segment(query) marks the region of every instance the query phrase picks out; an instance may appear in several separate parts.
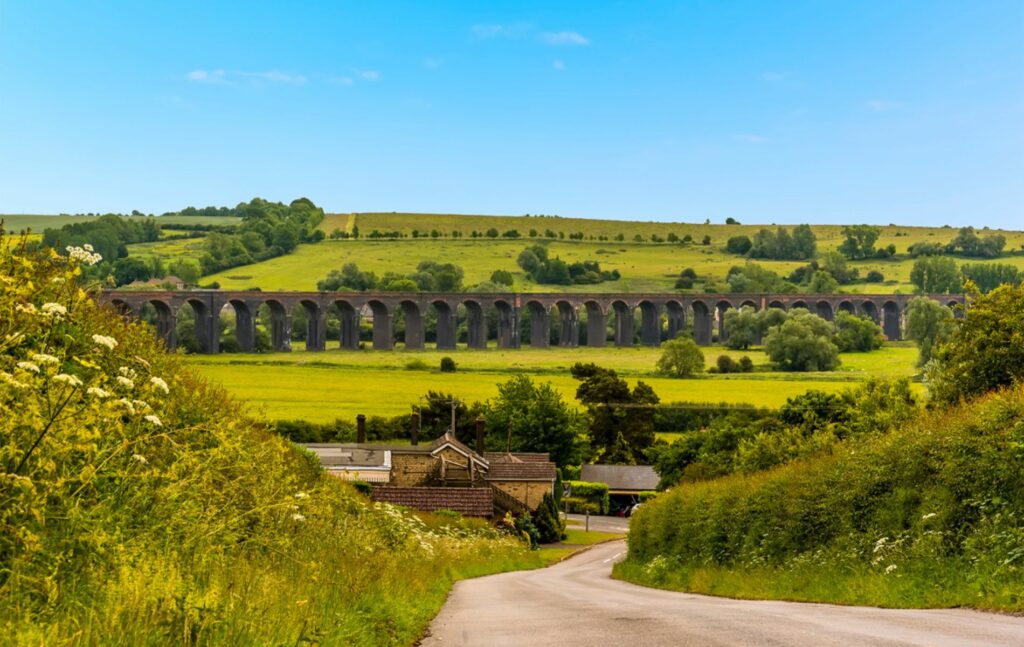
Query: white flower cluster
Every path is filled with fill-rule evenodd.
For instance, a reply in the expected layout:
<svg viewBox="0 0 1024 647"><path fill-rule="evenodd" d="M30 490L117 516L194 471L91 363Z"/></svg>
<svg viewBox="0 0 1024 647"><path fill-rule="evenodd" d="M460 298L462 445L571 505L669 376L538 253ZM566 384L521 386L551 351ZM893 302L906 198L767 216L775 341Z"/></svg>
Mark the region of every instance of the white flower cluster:
<svg viewBox="0 0 1024 647"><path fill-rule="evenodd" d="M84 383L76 376L64 373L61 373L54 376L53 380L57 382L64 383L72 387L80 387Z"/></svg>
<svg viewBox="0 0 1024 647"><path fill-rule="evenodd" d="M117 340L112 337L98 334L93 334L92 337L93 342L100 346L105 347L112 351L118 344Z"/></svg>
<svg viewBox="0 0 1024 647"><path fill-rule="evenodd" d="M44 315L59 318L66 315L67 311L66 307L61 304L53 302L42 304L41 309Z"/></svg>
<svg viewBox="0 0 1024 647"><path fill-rule="evenodd" d="M32 360L38 363L43 364L54 364L52 365L60 364L60 360L56 357L48 354L41 353L37 353L32 356Z"/></svg>
<svg viewBox="0 0 1024 647"><path fill-rule="evenodd" d="M101 399L105 399L111 397L111 393L101 388L97 387L91 387L87 389L87 394L95 397Z"/></svg>
<svg viewBox="0 0 1024 647"><path fill-rule="evenodd" d="M29 388L29 385L21 382L16 379L8 373L0 370L0 381L1 381L15 388L20 390Z"/></svg>
<svg viewBox="0 0 1024 647"><path fill-rule="evenodd" d="M37 364L29 361L17 361L17 367L22 369L28 371L36 373L40 373L40 369Z"/></svg>
<svg viewBox="0 0 1024 647"><path fill-rule="evenodd" d="M161 391L166 394L170 393L168 385L164 379L154 376L150 378L150 382L156 389Z"/></svg>
<svg viewBox="0 0 1024 647"><path fill-rule="evenodd" d="M155 415L150 414L150 415L143 416L145 420L150 423L157 427L163 426L161 420Z"/></svg>
<svg viewBox="0 0 1024 647"><path fill-rule="evenodd" d="M98 253L94 252L92 245L85 244L80 247L74 246L67 246L66 249L70 258L86 265L92 266L102 261L102 256Z"/></svg>

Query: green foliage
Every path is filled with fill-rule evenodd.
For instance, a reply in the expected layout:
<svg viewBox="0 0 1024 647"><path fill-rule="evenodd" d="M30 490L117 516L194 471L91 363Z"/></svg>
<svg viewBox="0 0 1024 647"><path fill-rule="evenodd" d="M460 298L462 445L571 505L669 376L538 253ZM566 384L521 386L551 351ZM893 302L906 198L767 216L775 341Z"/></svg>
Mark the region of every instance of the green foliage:
<svg viewBox="0 0 1024 647"><path fill-rule="evenodd" d="M562 541L565 537L565 526L560 516L556 501L551 493L545 493L540 504L533 515L533 522L537 529L539 543L554 543Z"/></svg>
<svg viewBox="0 0 1024 647"><path fill-rule="evenodd" d="M495 270L490 277L490 281L498 285L511 286L513 285L514 281L512 274L505 270Z"/></svg>
<svg viewBox="0 0 1024 647"><path fill-rule="evenodd" d="M861 435L837 445L829 453L764 472L683 485L645 504L631 520L628 561L616 573L650 585L706 591L707 582L733 581L732 588L712 590L750 597L754 583L775 583L755 590L762 596L852 603L921 606L972 606L1024 610L1020 584L1024 577L1024 533L1020 532L1024 503L1024 386L1019 385L966 405L901 422L889 432ZM839 579L839 583L825 587L815 582ZM869 416L873 411L854 409L855 416Z"/></svg>
<svg viewBox="0 0 1024 647"><path fill-rule="evenodd" d="M317 283L317 289L321 291L340 291L344 290L363 291L374 289L378 282L376 275L372 272L362 272L355 263L347 263L340 270L331 270L325 278Z"/></svg>
<svg viewBox="0 0 1024 647"><path fill-rule="evenodd" d="M571 498L591 504L597 508L596 514L607 514L610 506L609 487L606 483L602 483L573 480L569 482ZM572 506L569 512L573 512Z"/></svg>
<svg viewBox="0 0 1024 647"><path fill-rule="evenodd" d="M765 339L765 352L769 357L781 370L792 371L827 371L835 369L840 363L837 346L833 341L833 330L828 322L813 314L798 309L791 313L784 323L770 329Z"/></svg>
<svg viewBox="0 0 1024 647"><path fill-rule="evenodd" d="M373 506L342 481L323 474L316 459L247 419L240 406L184 368L180 356L165 353L144 324L127 324L117 312L99 307L76 283L78 267L51 253L31 254L0 239L0 460L5 474L0 486L0 567L5 603L0 606L0 631L11 644L103 644L115 636L118 643L294 644L313 637L326 644L409 644L421 634L454 579L531 562L519 543L484 527L430 523L389 506Z"/></svg>
<svg viewBox="0 0 1024 647"><path fill-rule="evenodd" d="M688 337L679 337L662 343L663 351L657 362L657 371L662 374L678 378L689 377L704 370L704 355L694 340Z"/></svg>
<svg viewBox="0 0 1024 647"><path fill-rule="evenodd" d="M154 218L127 218L113 214L107 214L95 220L64 225L58 229L45 229L43 233L42 244L66 255L66 246L80 247L88 243L105 259L111 262L128 254L124 246L133 243L157 241L160 237L160 226Z"/></svg>
<svg viewBox="0 0 1024 647"><path fill-rule="evenodd" d="M742 235L729 237L725 248L727 252L740 255L744 255L748 253L752 246L752 241L748 236Z"/></svg>
<svg viewBox="0 0 1024 647"><path fill-rule="evenodd" d="M748 262L743 266L734 266L729 269L726 280L729 286L729 291L736 293L791 293L796 291L796 287L771 270L759 264Z"/></svg>
<svg viewBox="0 0 1024 647"><path fill-rule="evenodd" d="M734 360L730 355L720 355L717 359L715 369L717 373L727 374L730 373L744 373L753 371L753 361L747 356L743 356L738 360Z"/></svg>
<svg viewBox="0 0 1024 647"><path fill-rule="evenodd" d="M857 316L841 310L837 314L835 321L836 332L834 340L841 352L867 352L881 348L884 338L882 328L867 316Z"/></svg>
<svg viewBox="0 0 1024 647"><path fill-rule="evenodd" d="M954 293L960 291L961 281L956 262L951 258L939 256L922 256L915 261L909 277L919 293L934 294Z"/></svg>
<svg viewBox="0 0 1024 647"><path fill-rule="evenodd" d="M583 432L586 423L576 411L570 408L550 383L536 383L525 375L516 375L498 387L498 396L487 404L487 443L490 449L498 451L535 452L547 452L553 462L559 465L577 464L582 460L584 448Z"/></svg>
<svg viewBox="0 0 1024 647"><path fill-rule="evenodd" d="M830 251L823 254L818 261L819 268L833 276L839 284L843 285L851 283L856 280L859 274L859 269L850 267L845 256L835 251Z"/></svg>
<svg viewBox="0 0 1024 647"><path fill-rule="evenodd" d="M549 258L547 248L543 245L537 244L529 247L521 252L517 259L517 263L530 279L539 284L567 285L572 284L595 284L607 281L615 281L621 277L617 269L607 272L601 270L600 265L597 261L583 261L567 264L558 257Z"/></svg>
<svg viewBox="0 0 1024 647"><path fill-rule="evenodd" d="M983 293L987 293L1002 285L1020 286L1022 279L1021 271L1015 266L1001 263L978 263L976 264L963 264L960 269L964 282L971 281Z"/></svg>
<svg viewBox="0 0 1024 647"><path fill-rule="evenodd" d="M759 315L752 306L742 306L738 309L730 308L724 313L724 324L729 333L725 342L728 347L734 349L746 349L760 341L762 332Z"/></svg>
<svg viewBox="0 0 1024 647"><path fill-rule="evenodd" d="M440 359L440 366L439 370L443 373L453 373L457 370L456 363L452 358L447 356Z"/></svg>
<svg viewBox="0 0 1024 647"><path fill-rule="evenodd" d="M950 308L927 297L916 297L909 302L906 313L906 333L908 338L916 342L919 350L917 366L925 366L931 359L933 351L936 345L947 340L953 332L954 326L954 315Z"/></svg>
<svg viewBox="0 0 1024 647"><path fill-rule="evenodd" d="M815 294L828 294L837 292L839 288L839 284L832 274L823 270L817 270L812 274L807 286L807 292Z"/></svg>
<svg viewBox="0 0 1024 647"><path fill-rule="evenodd" d="M975 232L973 227L965 227L960 229L958 234L947 246L946 251L952 253L959 253L965 256L987 258L995 258L1001 255L1006 243L1006 237L1000 234L996 234L979 237Z"/></svg>
<svg viewBox="0 0 1024 647"><path fill-rule="evenodd" d="M799 225L793 228L792 234L786 227L778 227L775 233L767 229L762 229L753 237L749 255L754 258L759 258L781 260L805 260L813 258L816 253L816 237L809 225Z"/></svg>
<svg viewBox="0 0 1024 647"><path fill-rule="evenodd" d="M845 238L837 250L846 257L853 260L869 258L875 255L875 243L881 233L881 227L867 225L843 226L842 233Z"/></svg>
<svg viewBox="0 0 1024 647"><path fill-rule="evenodd" d="M966 311L965 317L955 321L956 327L948 342L942 343L935 352L926 374L930 394L936 402L951 403L979 396L991 390L1007 386L1024 379L1024 287L1002 286L972 301Z"/></svg>
<svg viewBox="0 0 1024 647"><path fill-rule="evenodd" d="M581 382L576 392L577 399L587 407L590 419L589 431L591 447L600 462L606 462L603 457L610 454L619 435L623 436L634 461L642 462L645 450L654 442L654 405L658 404L659 399L650 386L640 380L631 391L627 382L618 376L614 370L600 367L594 364L575 363L571 369L572 377Z"/></svg>

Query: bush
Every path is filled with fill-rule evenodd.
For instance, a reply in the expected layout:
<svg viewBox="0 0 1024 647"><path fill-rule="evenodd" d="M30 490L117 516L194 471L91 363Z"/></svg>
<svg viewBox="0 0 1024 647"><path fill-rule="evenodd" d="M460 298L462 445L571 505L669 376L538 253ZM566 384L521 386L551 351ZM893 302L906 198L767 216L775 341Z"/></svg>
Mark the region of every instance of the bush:
<svg viewBox="0 0 1024 647"><path fill-rule="evenodd" d="M609 488L607 484L601 483L574 480L569 481L570 491L570 497L563 498L563 501L570 501L570 511L576 500L586 502L596 507L596 514L607 514L609 509Z"/></svg>
<svg viewBox="0 0 1024 647"><path fill-rule="evenodd" d="M551 493L545 493L540 504L534 513L533 520L538 532L538 543L554 543L565 539L564 524L560 517L557 505Z"/></svg>
<svg viewBox="0 0 1024 647"><path fill-rule="evenodd" d="M416 371L426 371L430 370L429 365L424 361L420 359L413 359L406 362L404 366L405 370Z"/></svg>
<svg viewBox="0 0 1024 647"><path fill-rule="evenodd" d="M667 341L662 344L663 352L657 363L657 372L674 377L687 377L704 370L704 355L695 342L686 336Z"/></svg>
<svg viewBox="0 0 1024 647"><path fill-rule="evenodd" d="M831 324L812 314L805 312L790 315L784 323L777 327L771 328L765 340L765 352L769 357L781 370L794 371L831 371L839 365L838 348L832 339L833 332Z"/></svg>
<svg viewBox="0 0 1024 647"><path fill-rule="evenodd" d="M456 362L450 357L445 357L441 358L440 363L440 372L447 373L451 373L456 372Z"/></svg>
<svg viewBox="0 0 1024 647"><path fill-rule="evenodd" d="M742 235L738 235L729 238L726 245L726 251L733 254L744 255L748 253L752 246L752 242L749 237Z"/></svg>
<svg viewBox="0 0 1024 647"><path fill-rule="evenodd" d="M695 280L698 276L696 272L692 267L688 267L680 272L680 277Z"/></svg>
<svg viewBox="0 0 1024 647"><path fill-rule="evenodd" d="M837 315L835 322L836 328L835 342L841 352L867 352L881 348L884 338L882 328L869 317L853 315L845 311L840 311Z"/></svg>
<svg viewBox="0 0 1024 647"><path fill-rule="evenodd" d="M740 358L739 363L741 372L746 373L753 372L754 368L753 362L748 356L744 356Z"/></svg>
<svg viewBox="0 0 1024 647"><path fill-rule="evenodd" d="M692 279L686 277L682 277L677 279L674 285L675 289L692 289L694 284Z"/></svg>
<svg viewBox="0 0 1024 647"><path fill-rule="evenodd" d="M873 270L868 272L865 278L868 283L881 283L885 281L884 274L877 270Z"/></svg>
<svg viewBox="0 0 1024 647"><path fill-rule="evenodd" d="M728 373L739 372L739 365L729 355L721 355L717 358L716 365L719 373Z"/></svg>

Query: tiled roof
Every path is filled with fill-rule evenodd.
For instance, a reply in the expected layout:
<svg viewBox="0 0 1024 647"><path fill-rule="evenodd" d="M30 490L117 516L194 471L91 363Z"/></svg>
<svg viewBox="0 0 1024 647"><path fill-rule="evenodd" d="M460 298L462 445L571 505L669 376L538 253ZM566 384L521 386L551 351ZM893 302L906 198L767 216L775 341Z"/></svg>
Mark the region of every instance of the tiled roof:
<svg viewBox="0 0 1024 647"><path fill-rule="evenodd" d="M581 475L581 481L606 483L610 490L646 491L656 489L660 478L651 466L607 465L583 465Z"/></svg>
<svg viewBox="0 0 1024 647"><path fill-rule="evenodd" d="M490 487L468 488L374 486L372 492L372 500L410 507L425 511L434 511L442 509L453 510L466 516L487 517L493 516L493 496Z"/></svg>
<svg viewBox="0 0 1024 647"><path fill-rule="evenodd" d="M554 463L548 462L530 462L519 460L513 462L506 460L497 459L490 461L490 466L485 479L492 481L506 481L535 480L554 481L556 474L556 467Z"/></svg>
<svg viewBox="0 0 1024 647"><path fill-rule="evenodd" d="M525 452L513 452L511 455L523 462L538 462L545 463L550 461L549 454L545 452L541 453ZM495 460L499 460L504 457L509 455L504 452L485 452L484 457L489 463Z"/></svg>
<svg viewBox="0 0 1024 647"><path fill-rule="evenodd" d="M303 446L317 455L322 465L326 467L390 467L387 457L388 450L350 445L319 443L310 443Z"/></svg>

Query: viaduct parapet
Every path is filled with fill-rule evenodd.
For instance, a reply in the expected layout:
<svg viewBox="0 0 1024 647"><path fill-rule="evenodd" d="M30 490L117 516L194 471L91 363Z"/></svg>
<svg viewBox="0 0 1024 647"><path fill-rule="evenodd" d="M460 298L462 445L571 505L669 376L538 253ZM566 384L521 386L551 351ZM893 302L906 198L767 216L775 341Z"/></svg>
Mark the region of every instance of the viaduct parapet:
<svg viewBox="0 0 1024 647"><path fill-rule="evenodd" d="M566 347L606 345L608 317L614 317L614 343L619 347L635 345L634 325L639 320L641 345L656 346L691 326L694 339L701 345L711 344L716 327L720 342L728 338L724 315L729 308L805 308L831 322L839 310L871 317L891 340L901 340L905 308L914 295L824 294L530 293L395 293L218 291L214 290L158 291L117 290L101 292L100 301L114 306L131 316L139 316L147 303L155 309L157 333L171 350L177 346L175 331L180 309L189 304L193 314L198 344L202 353L219 353L220 311L229 305L235 312L236 338L242 351L255 349L257 313L263 305L269 310L271 344L274 351L290 351L292 312L300 306L306 314L306 350L325 350L328 312L334 311L339 319L341 349L359 349L360 318L372 319L372 347L383 351L395 347L394 316L400 312L404 319L404 344L407 349L422 349L427 339L427 320L436 321L436 344L439 349L455 349L460 321L466 325L466 344L472 348L484 348L492 336L500 348L518 348L523 342L535 347L548 347L552 341L550 317L556 318L555 344ZM963 295L928 295L947 306L965 302ZM520 339L523 317L529 322L528 339Z"/></svg>

